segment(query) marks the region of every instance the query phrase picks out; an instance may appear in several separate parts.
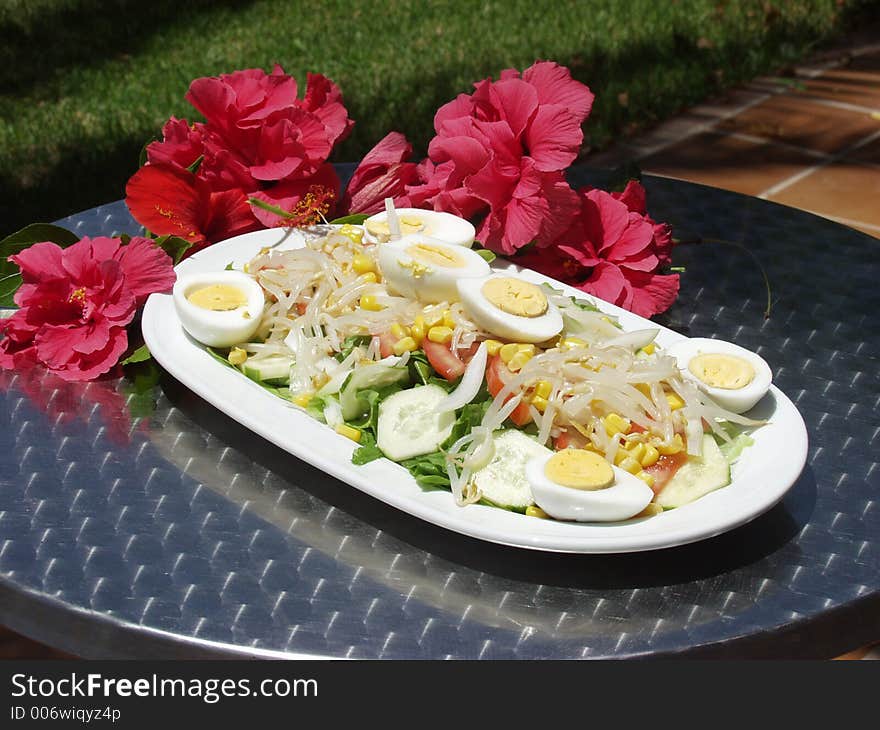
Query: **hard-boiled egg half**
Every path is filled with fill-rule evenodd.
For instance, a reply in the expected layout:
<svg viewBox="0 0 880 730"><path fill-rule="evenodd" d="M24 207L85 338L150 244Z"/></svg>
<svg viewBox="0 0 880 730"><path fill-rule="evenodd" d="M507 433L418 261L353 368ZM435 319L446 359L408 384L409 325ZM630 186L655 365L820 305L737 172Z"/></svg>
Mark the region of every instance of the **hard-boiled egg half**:
<svg viewBox="0 0 880 730"><path fill-rule="evenodd" d="M490 266L477 252L465 247L452 245L421 234L410 234L396 241L380 244L378 252L378 260L384 281L391 292L427 303L449 302L458 300L457 282L471 278L483 278L489 274Z"/></svg>
<svg viewBox="0 0 880 730"><path fill-rule="evenodd" d="M418 233L454 245L468 247L473 246L475 227L468 221L449 213L413 208L401 208L396 210L401 236ZM384 243L390 241L391 233L386 211L369 217L364 223L366 241L372 243Z"/></svg>
<svg viewBox="0 0 880 730"><path fill-rule="evenodd" d="M564 449L551 455L534 458L527 463L525 472L536 504L549 515L557 519L584 522L613 522L629 519L643 511L653 498L654 492L647 484L630 473L612 465L597 453L582 449Z"/></svg>
<svg viewBox="0 0 880 730"><path fill-rule="evenodd" d="M259 325L265 303L263 291L255 279L241 271L224 271L186 275L178 278L173 288L173 300L183 328L197 341L212 347L226 347L246 341L253 335Z"/></svg>
<svg viewBox="0 0 880 730"><path fill-rule="evenodd" d="M722 407L736 413L742 413L751 409L767 392L772 382L772 372L766 361L755 353L735 344L721 340L702 338L691 338L677 343L667 348L666 353L675 358L683 374Z"/></svg>
<svg viewBox="0 0 880 730"><path fill-rule="evenodd" d="M563 329L563 320L559 311L548 299L541 287L522 278L509 274L501 274L478 278L461 279L457 284L460 300L471 319L481 328L498 337L524 343L540 343L555 337Z"/></svg>

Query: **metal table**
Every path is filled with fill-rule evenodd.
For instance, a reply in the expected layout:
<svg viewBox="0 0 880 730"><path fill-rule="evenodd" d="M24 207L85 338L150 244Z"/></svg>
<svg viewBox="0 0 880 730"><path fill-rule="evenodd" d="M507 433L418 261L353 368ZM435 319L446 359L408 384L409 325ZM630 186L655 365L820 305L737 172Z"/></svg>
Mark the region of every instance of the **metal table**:
<svg viewBox="0 0 880 730"><path fill-rule="evenodd" d="M782 503L744 527L698 544L654 552L601 557L543 554L488 544L451 533L395 511L282 452L211 407L166 375L70 385L44 373L0 373L0 623L40 641L84 657L322 656L368 658L554 658L660 656L735 657L831 657L880 638L880 518L876 448L880 444L877 240L812 215L745 196L667 179L647 178L649 208L655 219L673 222L678 238L711 237L743 242L760 259L772 283L774 303L769 321L763 317L766 296L760 269L743 249L716 243L680 245L674 263L686 266L680 298L663 322L687 335L732 338L771 361L779 387L795 401L808 425L811 444L807 469ZM61 221L82 235L138 231L120 202ZM597 179L594 173L578 169L576 183Z"/></svg>

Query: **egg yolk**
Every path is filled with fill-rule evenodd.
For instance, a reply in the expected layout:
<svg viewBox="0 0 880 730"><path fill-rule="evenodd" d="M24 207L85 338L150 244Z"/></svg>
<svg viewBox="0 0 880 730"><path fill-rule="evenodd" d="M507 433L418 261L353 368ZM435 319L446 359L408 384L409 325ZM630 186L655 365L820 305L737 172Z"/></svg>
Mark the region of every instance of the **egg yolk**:
<svg viewBox="0 0 880 730"><path fill-rule="evenodd" d="M427 235L428 231L425 222L420 218L413 216L399 216L398 220L401 236L421 232ZM390 226L387 221L370 221L365 224L367 231L383 243L389 241L391 233Z"/></svg>
<svg viewBox="0 0 880 730"><path fill-rule="evenodd" d="M506 313L529 318L542 316L548 309L548 299L537 285L511 277L491 278L484 284L481 291L484 297L494 306Z"/></svg>
<svg viewBox="0 0 880 730"><path fill-rule="evenodd" d="M690 360L688 364L689 371L702 382L711 387L729 390L741 389L751 383L755 376L755 371L752 365L745 359L735 356L715 353L698 355Z"/></svg>
<svg viewBox="0 0 880 730"><path fill-rule="evenodd" d="M559 485L582 490L598 490L606 488L612 485L614 481L614 473L610 464L602 457L596 453L582 449L563 449L550 458L545 466L545 476L553 482Z"/></svg>
<svg viewBox="0 0 880 730"><path fill-rule="evenodd" d="M247 303L247 297L239 288L225 284L213 284L196 290L187 296L188 301L198 307L212 311L230 311L239 308Z"/></svg>
<svg viewBox="0 0 880 730"><path fill-rule="evenodd" d="M453 251L442 247L424 243L419 243L408 246L405 250L408 255L425 263L432 264L446 268L462 268L465 264L462 258Z"/></svg>

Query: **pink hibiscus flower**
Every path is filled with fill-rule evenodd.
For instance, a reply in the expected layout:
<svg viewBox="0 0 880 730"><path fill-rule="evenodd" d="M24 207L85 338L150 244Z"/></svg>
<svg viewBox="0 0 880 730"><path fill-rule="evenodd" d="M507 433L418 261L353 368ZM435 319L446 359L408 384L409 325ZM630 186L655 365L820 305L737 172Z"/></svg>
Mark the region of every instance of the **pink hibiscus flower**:
<svg viewBox="0 0 880 730"><path fill-rule="evenodd" d="M565 282L595 296L646 317L665 311L674 301L679 291L679 275L658 273L661 266L669 263L672 243L671 232L668 225L656 223L646 215L644 189L638 182L631 182L623 193L610 193L596 189L584 188L579 191L581 206L579 213L554 247L532 249L517 258L517 262Z"/></svg>
<svg viewBox="0 0 880 730"><path fill-rule="evenodd" d="M550 246L564 231L579 207L577 196L564 179L563 170L574 161L584 137L580 128L590 112L594 96L586 86L571 78L570 71L552 62L538 62L520 74L511 68L503 72L498 82L487 79L476 84L473 95L463 94L439 109L434 119L436 136L429 145L429 159L418 167L419 184L410 185L399 203L451 212L467 218L481 218L476 237L485 247L508 255L534 241Z"/></svg>
<svg viewBox="0 0 880 730"><path fill-rule="evenodd" d="M149 294L169 289L175 280L171 258L147 238L134 238L125 246L118 238L83 238L65 250L50 242L37 243L9 259L21 269L22 283L14 297L19 308L10 318L0 321L0 333L5 335L0 344L0 368L27 368L39 363L63 379L72 381L90 380L109 371L128 347L126 328Z"/></svg>

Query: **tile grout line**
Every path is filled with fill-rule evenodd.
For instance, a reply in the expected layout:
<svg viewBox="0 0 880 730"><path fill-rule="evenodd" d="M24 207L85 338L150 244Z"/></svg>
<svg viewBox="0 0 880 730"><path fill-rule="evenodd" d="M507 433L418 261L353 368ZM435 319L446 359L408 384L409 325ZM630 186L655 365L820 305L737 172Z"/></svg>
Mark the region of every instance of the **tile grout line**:
<svg viewBox="0 0 880 730"><path fill-rule="evenodd" d="M768 196L776 194L786 189L813 173L828 166L833 163L839 161L855 151L869 144L875 140L880 138L880 128L855 143L832 155L825 159L821 162L802 170L788 178L766 189L756 196L757 197L765 200Z"/></svg>

